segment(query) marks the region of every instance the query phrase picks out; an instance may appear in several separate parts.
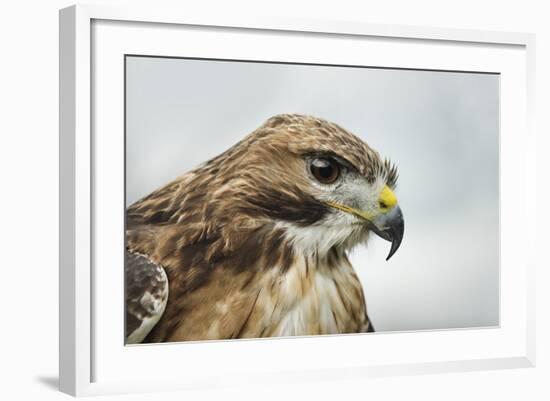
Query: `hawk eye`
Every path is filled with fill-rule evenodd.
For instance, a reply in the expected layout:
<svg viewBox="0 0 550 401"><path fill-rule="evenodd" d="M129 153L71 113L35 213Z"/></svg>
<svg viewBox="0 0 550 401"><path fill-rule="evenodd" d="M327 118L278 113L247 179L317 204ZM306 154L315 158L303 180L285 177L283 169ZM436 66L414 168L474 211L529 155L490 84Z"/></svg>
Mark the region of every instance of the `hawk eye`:
<svg viewBox="0 0 550 401"><path fill-rule="evenodd" d="M341 170L339 164L335 161L329 158L316 158L311 161L310 166L310 170L313 176L321 183L326 184L330 184L335 182L339 178Z"/></svg>

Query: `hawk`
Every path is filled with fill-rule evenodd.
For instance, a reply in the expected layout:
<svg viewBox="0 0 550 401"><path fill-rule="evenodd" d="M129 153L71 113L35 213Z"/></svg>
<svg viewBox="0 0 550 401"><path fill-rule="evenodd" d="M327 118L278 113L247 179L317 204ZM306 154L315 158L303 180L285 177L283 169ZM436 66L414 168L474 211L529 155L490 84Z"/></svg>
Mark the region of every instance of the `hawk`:
<svg viewBox="0 0 550 401"><path fill-rule="evenodd" d="M337 124L308 115L286 114L274 116L231 148L138 201L127 208L125 279L126 289L126 343L203 340L368 332L374 330L367 313L363 289L347 255L354 246L365 243L372 233L392 243L387 260L397 251L403 238L404 220L394 192L398 175L396 167L357 137Z"/></svg>

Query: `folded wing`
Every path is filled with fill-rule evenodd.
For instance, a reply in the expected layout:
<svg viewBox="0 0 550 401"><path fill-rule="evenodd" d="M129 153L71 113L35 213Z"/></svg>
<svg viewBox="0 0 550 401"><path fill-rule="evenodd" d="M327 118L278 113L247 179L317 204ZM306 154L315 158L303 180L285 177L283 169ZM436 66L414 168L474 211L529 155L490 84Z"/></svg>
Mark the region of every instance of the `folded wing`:
<svg viewBox="0 0 550 401"><path fill-rule="evenodd" d="M126 251L125 276L126 320L125 330L126 344L130 344L141 343L147 335L157 323L163 314L167 304L169 288L167 276L163 267L151 261L147 256Z"/></svg>

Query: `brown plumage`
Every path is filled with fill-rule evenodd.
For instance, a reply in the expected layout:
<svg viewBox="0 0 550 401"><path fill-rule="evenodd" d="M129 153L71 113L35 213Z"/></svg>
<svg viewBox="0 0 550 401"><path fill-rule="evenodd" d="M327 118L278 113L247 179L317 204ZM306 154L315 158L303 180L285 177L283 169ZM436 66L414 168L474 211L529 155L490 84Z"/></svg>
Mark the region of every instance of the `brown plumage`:
<svg viewBox="0 0 550 401"><path fill-rule="evenodd" d="M127 283L133 280L134 259L146 258L153 268L163 267L169 282L168 300L158 322L143 329L138 341L152 342L365 332L370 330L362 287L346 255L350 248L366 240L371 231L394 243L391 255L398 248L403 232L403 219L392 192L397 180L397 170L360 139L334 123L306 115L279 115L272 118L226 152L185 174L130 206L127 211ZM135 327L135 314L126 318Z"/></svg>

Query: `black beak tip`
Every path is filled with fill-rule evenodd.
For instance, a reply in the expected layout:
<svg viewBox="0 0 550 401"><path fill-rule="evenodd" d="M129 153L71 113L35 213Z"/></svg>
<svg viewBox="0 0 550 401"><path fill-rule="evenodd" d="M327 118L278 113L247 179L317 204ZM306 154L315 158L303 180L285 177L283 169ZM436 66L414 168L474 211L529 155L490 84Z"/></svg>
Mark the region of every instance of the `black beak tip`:
<svg viewBox="0 0 550 401"><path fill-rule="evenodd" d="M386 259L387 262L396 252L400 246L403 238L404 230L404 222L401 218L396 225L387 230L387 234L391 241L391 246L390 251Z"/></svg>
<svg viewBox="0 0 550 401"><path fill-rule="evenodd" d="M386 259L387 262L393 255L394 255L397 250L399 246L400 245L395 246L396 242L394 241L392 241L392 245L389 253Z"/></svg>

